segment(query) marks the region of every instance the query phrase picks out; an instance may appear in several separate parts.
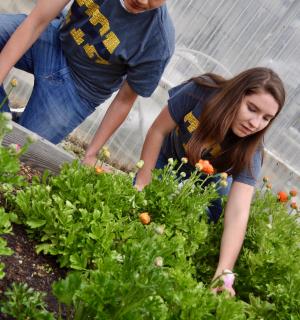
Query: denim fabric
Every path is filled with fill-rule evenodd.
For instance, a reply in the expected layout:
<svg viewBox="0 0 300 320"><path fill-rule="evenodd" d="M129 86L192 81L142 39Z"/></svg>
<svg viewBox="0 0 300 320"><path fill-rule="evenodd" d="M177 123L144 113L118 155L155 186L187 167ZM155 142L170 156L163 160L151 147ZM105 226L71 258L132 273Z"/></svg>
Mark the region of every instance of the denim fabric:
<svg viewBox="0 0 300 320"><path fill-rule="evenodd" d="M23 126L54 143L58 143L65 137L89 115L94 111L96 106L80 97L76 88L64 55L61 48L61 44L59 38L59 28L61 23L61 19L55 19L48 27L34 44L17 63L16 67L34 75L34 85L32 93L28 103L20 119L19 123ZM1 50L11 35L25 18L25 15L0 14L0 48ZM4 91L2 86L0 92L0 102L4 97ZM7 105L0 111L8 111Z"/></svg>
<svg viewBox="0 0 300 320"><path fill-rule="evenodd" d="M223 209L222 202L222 196L228 195L229 192L232 184L232 178L230 175L227 179L227 187L220 187L220 185L218 189L218 193L221 197L211 202L210 206L207 208L207 212L209 220L209 222L213 222L216 223L220 217L222 213ZM156 163L156 167L157 169L161 169L165 167L168 163L168 159L166 158L162 152L160 152L159 156ZM209 179L208 179L204 185L205 186L206 186L211 183L216 183L219 181L219 177L214 177Z"/></svg>

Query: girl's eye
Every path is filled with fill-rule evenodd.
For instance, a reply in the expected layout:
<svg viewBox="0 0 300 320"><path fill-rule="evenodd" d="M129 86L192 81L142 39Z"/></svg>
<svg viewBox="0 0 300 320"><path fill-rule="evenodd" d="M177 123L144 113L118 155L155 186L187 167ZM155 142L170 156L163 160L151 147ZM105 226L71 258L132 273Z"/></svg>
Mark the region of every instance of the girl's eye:
<svg viewBox="0 0 300 320"><path fill-rule="evenodd" d="M248 105L248 110L252 112L256 112L256 109L250 105Z"/></svg>

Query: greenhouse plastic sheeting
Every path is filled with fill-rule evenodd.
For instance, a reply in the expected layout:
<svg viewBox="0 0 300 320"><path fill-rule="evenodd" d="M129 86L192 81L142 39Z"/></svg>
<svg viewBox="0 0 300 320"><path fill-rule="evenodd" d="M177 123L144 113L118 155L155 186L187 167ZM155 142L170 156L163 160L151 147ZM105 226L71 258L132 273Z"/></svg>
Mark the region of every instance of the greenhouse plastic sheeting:
<svg viewBox="0 0 300 320"><path fill-rule="evenodd" d="M139 98L127 120L109 141L112 154L121 165L131 166L138 160L143 140L150 125L156 116L167 101L167 92L168 88L194 76L206 72L216 72L228 77L250 67L259 66L265 66L273 68L284 80L288 94L285 109L275 122L266 139L267 154L263 171L272 177L274 186L285 186L300 185L299 173L300 169L300 111L299 107L300 101L300 22L300 1L280 0L251 0L247 1L221 0L173 0L167 2L176 30L176 52L166 70L160 85L150 99ZM105 113L108 103L105 103L92 115L73 133L86 142L90 140ZM0 11L20 12L30 8L34 1L10 1L0 5ZM17 97L21 100L29 96L30 85L26 84L18 89L23 93ZM22 74L21 79L28 79Z"/></svg>

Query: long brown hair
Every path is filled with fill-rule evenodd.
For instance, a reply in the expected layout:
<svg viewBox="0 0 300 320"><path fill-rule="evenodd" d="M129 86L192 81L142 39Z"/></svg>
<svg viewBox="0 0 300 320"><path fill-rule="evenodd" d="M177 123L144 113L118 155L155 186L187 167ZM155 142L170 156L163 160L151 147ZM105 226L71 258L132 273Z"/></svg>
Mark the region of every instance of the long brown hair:
<svg viewBox="0 0 300 320"><path fill-rule="evenodd" d="M200 77L191 79L201 86L215 88L216 92L212 96L205 104L199 120L199 125L193 133L191 138L187 146L187 155L190 162L194 165L201 157L204 151L216 144L225 143L231 135L230 147L226 148L215 158L210 161L218 171L227 171L233 174L239 173L243 168L247 168L251 170L251 161L255 152L258 148L262 148L264 134L273 121L275 116L264 129L252 135L247 136L243 138L233 137L231 130L232 124L239 110L242 101L245 96L256 93L263 92L270 93L278 104L278 111L276 117L283 107L285 99L285 90L282 82L278 75L270 69L261 67L257 67L245 71L228 80L218 75L212 73L208 73Z"/></svg>

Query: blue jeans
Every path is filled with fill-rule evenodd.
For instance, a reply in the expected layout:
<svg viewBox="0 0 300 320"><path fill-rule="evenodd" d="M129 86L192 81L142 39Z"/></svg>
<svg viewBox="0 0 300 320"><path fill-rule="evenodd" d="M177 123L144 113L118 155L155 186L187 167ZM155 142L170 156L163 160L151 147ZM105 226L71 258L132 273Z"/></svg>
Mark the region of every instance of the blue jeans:
<svg viewBox="0 0 300 320"><path fill-rule="evenodd" d="M223 210L222 204L221 197L228 194L230 190L232 183L232 178L231 176L227 178L227 187L221 187L221 185L218 189L218 193L220 197L220 198L217 199L212 201L210 205L207 209L207 213L209 218L209 222L213 222L216 223L221 215ZM157 169L161 169L165 167L168 163L168 161L162 153L160 153L156 163L156 167ZM217 177L213 177L209 179L208 179L204 185L205 186L209 184L215 182L216 184L219 180L219 178Z"/></svg>
<svg viewBox="0 0 300 320"><path fill-rule="evenodd" d="M32 93L27 105L18 123L23 126L54 143L58 143L83 121L88 116L95 110L96 104L87 101L79 96L70 72L66 59L62 50L59 35L59 29L62 19L58 18L51 22L47 29L43 32L39 38L17 63L16 67L34 75L34 85ZM26 15L18 14L0 14L0 49L1 51L11 35L26 17ZM6 96L3 87L0 87L0 102ZM10 111L7 103L0 111Z"/></svg>

